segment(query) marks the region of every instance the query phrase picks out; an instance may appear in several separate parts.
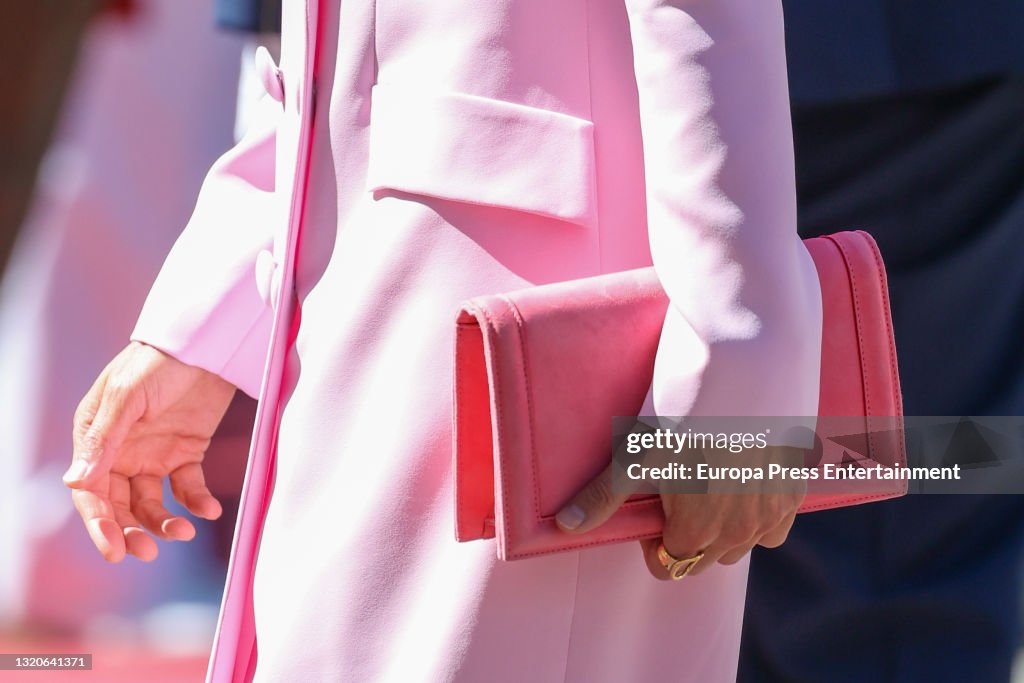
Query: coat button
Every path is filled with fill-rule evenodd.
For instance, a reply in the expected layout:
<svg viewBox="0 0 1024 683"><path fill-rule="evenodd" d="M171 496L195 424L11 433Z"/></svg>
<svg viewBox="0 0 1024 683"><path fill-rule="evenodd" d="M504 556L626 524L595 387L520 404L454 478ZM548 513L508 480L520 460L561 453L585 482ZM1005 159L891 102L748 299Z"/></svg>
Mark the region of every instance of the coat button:
<svg viewBox="0 0 1024 683"><path fill-rule="evenodd" d="M283 76L281 71L274 61L267 48L263 46L259 46L256 51L254 56L257 73L268 95L275 100L283 103L284 99L284 93Z"/></svg>
<svg viewBox="0 0 1024 683"><path fill-rule="evenodd" d="M281 284L281 271L271 251L262 249L257 255L255 267L256 284L258 292L265 305L273 307L276 303Z"/></svg>

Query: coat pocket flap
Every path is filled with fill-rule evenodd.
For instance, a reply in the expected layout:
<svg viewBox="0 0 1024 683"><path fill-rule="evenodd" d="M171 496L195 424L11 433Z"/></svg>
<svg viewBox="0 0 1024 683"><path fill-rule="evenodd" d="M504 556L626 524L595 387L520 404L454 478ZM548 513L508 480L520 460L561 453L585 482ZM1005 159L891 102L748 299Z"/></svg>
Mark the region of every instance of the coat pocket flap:
<svg viewBox="0 0 1024 683"><path fill-rule="evenodd" d="M377 84L372 88L368 190L389 189L470 203L518 210L583 225L593 225L595 218L595 172L592 122L583 119L539 108L455 92L429 92L401 86Z"/></svg>

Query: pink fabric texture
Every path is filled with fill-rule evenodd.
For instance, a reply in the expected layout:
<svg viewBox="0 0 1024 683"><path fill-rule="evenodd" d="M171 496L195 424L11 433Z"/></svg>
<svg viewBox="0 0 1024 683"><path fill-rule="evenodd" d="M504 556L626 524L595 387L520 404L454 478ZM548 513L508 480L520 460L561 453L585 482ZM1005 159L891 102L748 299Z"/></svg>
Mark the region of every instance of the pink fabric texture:
<svg viewBox="0 0 1024 683"><path fill-rule="evenodd" d="M226 377L261 401L209 680L540 681L662 680L667 670L681 680L724 681L734 678L746 577L746 562L669 585L652 580L632 543L510 563L497 562L492 541L460 545L453 540L451 455L453 316L461 300L480 295L654 264L670 300L646 411L665 415L814 414L817 405L821 307L814 266L795 233L795 198L781 10L775 0L629 0L625 2L514 0L350 3L285 0L280 71L282 102L268 98L266 126L219 162L204 188L197 210L155 285L134 336Z"/></svg>

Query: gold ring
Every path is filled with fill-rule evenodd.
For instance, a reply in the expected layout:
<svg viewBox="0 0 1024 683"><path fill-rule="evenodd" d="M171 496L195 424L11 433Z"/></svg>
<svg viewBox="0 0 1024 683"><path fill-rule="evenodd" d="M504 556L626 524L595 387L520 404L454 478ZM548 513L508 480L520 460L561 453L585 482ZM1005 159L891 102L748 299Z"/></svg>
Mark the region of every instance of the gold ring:
<svg viewBox="0 0 1024 683"><path fill-rule="evenodd" d="M657 549L657 555L659 560L668 572L671 580L680 580L689 574L693 568L704 556L703 550L691 557L685 558L679 558L674 556L668 552L663 542L660 542Z"/></svg>

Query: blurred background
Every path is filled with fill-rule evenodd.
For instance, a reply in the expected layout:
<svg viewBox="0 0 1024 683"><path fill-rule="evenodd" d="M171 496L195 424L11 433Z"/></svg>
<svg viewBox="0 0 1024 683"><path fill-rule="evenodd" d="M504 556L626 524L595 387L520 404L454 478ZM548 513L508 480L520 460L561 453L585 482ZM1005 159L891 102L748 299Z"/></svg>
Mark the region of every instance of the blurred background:
<svg viewBox="0 0 1024 683"><path fill-rule="evenodd" d="M241 396L231 408L208 455L210 486L225 504L220 522L200 524L194 542L161 545L159 560L149 565L130 558L117 565L106 564L89 542L60 479L70 460L72 417L78 401L105 364L125 344L145 296L169 248L188 219L207 168L244 131L246 111L264 91L249 66L258 42L274 47L274 21L253 24L208 0L36 0L9 6L0 28L0 53L11 68L4 70L0 112L0 403L0 460L5 466L0 482L0 652L93 652L93 672L0 672L0 680L141 681L195 681L202 680L214 631L254 409L253 401Z"/></svg>

